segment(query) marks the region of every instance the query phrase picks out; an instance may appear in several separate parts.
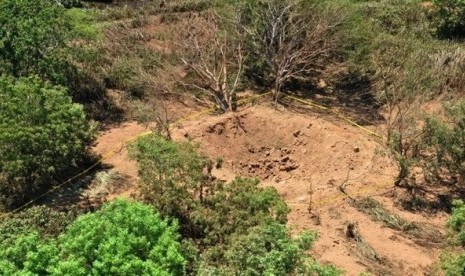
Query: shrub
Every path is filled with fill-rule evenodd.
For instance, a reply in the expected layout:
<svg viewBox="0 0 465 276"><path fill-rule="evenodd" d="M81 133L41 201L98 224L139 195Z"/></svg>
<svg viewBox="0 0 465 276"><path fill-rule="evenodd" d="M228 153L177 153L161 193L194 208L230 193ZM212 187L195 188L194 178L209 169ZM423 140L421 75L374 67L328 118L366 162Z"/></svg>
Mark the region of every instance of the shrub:
<svg viewBox="0 0 465 276"><path fill-rule="evenodd" d="M235 234L237 235L247 233L253 227L269 222L286 223L289 210L286 204L280 197L275 188L271 187L263 188L259 186L259 180L237 177L229 183L219 184L212 187L205 196L201 208L194 210L193 215L194 221L201 225L204 230L204 237L203 241L205 244L212 245L224 243L228 240L230 235Z"/></svg>
<svg viewBox="0 0 465 276"><path fill-rule="evenodd" d="M7 207L17 206L32 196L37 192L46 188L61 177L65 171L73 167L77 167L87 154L86 148L93 139L94 128L87 122L81 105L72 103L65 88L42 82L37 77L21 78L17 80L7 77L0 77L0 206Z"/></svg>
<svg viewBox="0 0 465 276"><path fill-rule="evenodd" d="M462 183L465 178L465 169L464 165L465 159L465 101L463 100L457 104L446 107L446 120L431 116L427 119L425 127L425 142L428 147L427 150L432 153L432 157L427 164L429 170L435 176L439 178L446 176L454 178L459 177L456 181Z"/></svg>
<svg viewBox="0 0 465 276"><path fill-rule="evenodd" d="M79 217L66 231L60 238L60 256L62 260L51 269L54 273L63 275L75 271L83 271L85 275L107 275L111 274L128 275L182 275L184 267L184 258L181 254L177 225L161 219L152 207L138 203L121 200L117 200L105 206L100 212Z"/></svg>
<svg viewBox="0 0 465 276"><path fill-rule="evenodd" d="M72 23L65 15L65 9L59 6L55 0L32 1L26 0L4 0L0 2L0 65L0 74L5 73L10 74L15 77L37 75L44 79L48 79L57 84L66 84L66 74L70 69L69 65L66 59L65 51L67 40L71 37L73 28Z"/></svg>
<svg viewBox="0 0 465 276"><path fill-rule="evenodd" d="M246 233L232 236L228 245L224 247L221 253L222 257L214 256L218 248L209 248L202 256L202 261L200 271L200 275L301 275L341 275L340 271L331 266L326 266L318 264L309 258L305 251L308 250L316 239L316 234L305 232L299 237L292 239L285 225L277 223L268 223L250 228Z"/></svg>
<svg viewBox="0 0 465 276"><path fill-rule="evenodd" d="M461 38L465 37L465 0L433 0L434 8L432 16L433 16L433 25L436 30L437 36L444 38Z"/></svg>
<svg viewBox="0 0 465 276"><path fill-rule="evenodd" d="M116 200L95 213L81 216L67 228L64 234L57 239L42 240L36 231L32 233L18 237L12 245L2 248L0 255L0 274L5 275L30 274L75 275L183 275L185 262L184 258L181 253L181 248L176 224L162 219L151 207L138 203L121 200Z"/></svg>
<svg viewBox="0 0 465 276"><path fill-rule="evenodd" d="M48 275L48 268L58 255L58 251L56 245L53 241L45 241L41 240L39 235L36 231L32 233L20 236L15 240L13 245L7 247L3 247L0 253L0 274L5 275Z"/></svg>
<svg viewBox="0 0 465 276"><path fill-rule="evenodd" d="M453 241L457 243L461 247L458 251L462 253L455 254L451 252L446 252L441 256L442 266L447 275L462 275L465 270L465 253L463 253L463 249L465 246L465 205L462 200L458 200L454 202L454 206L451 217L449 218L448 225L449 229L452 231L453 237Z"/></svg>
<svg viewBox="0 0 465 276"><path fill-rule="evenodd" d="M209 160L204 156L198 153L195 147L189 143L176 143L154 135L146 135L138 139L134 144L130 145L130 156L138 162L138 171L140 179L139 186L142 199L153 204L158 211L163 215L176 217L183 221L197 204L196 197L202 197L202 191L204 183L204 179L203 168L207 166Z"/></svg>
<svg viewBox="0 0 465 276"><path fill-rule="evenodd" d="M0 221L0 247L6 247L12 245L19 236L30 234L36 232L43 237L55 237L62 233L66 227L74 220L75 216L73 213L60 212L44 206L35 206Z"/></svg>

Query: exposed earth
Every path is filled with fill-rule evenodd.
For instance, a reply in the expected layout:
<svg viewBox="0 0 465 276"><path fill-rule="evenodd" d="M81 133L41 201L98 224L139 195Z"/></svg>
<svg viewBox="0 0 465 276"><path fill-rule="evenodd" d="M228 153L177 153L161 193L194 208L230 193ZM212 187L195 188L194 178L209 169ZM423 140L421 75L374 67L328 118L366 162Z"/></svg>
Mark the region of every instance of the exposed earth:
<svg viewBox="0 0 465 276"><path fill-rule="evenodd" d="M433 243L427 240L414 239L403 231L392 229L359 210L354 203L359 199L369 197L381 203L386 210L410 222L424 225L442 235L438 229L445 229L446 214L442 212L428 213L413 213L405 210L396 203L405 192L393 185L397 172L397 165L386 146L376 137L361 129L328 114L322 114L303 108L274 108L271 104L263 103L242 108L238 113L219 115L204 115L175 125L172 131L174 140L190 140L199 144L201 150L215 160L222 162L221 168L213 171L214 175L220 179L231 180L237 175L260 178L262 185L275 187L291 208L288 225L297 233L304 229L317 231L320 238L312 250L312 255L322 262L334 264L344 269L347 275L357 275L363 272L370 272L376 275L417 275L438 273L437 266L442 242ZM134 121L109 127L99 138L94 149L99 154L104 155L110 153L110 157L104 159L104 163L110 165L112 169L128 177L130 185L122 191L110 196L130 196L137 179L136 163L130 160L123 145L126 141L148 130ZM195 111L185 107L175 115L181 117Z"/></svg>

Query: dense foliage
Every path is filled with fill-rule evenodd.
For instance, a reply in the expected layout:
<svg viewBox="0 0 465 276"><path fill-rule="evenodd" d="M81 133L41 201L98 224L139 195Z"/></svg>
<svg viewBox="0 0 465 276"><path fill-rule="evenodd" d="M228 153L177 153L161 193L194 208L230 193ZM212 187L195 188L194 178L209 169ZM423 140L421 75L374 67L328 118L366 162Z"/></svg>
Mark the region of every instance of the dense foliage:
<svg viewBox="0 0 465 276"><path fill-rule="evenodd" d="M465 1L461 0L433 0L434 6L434 17L433 21L438 35L443 38L461 38L465 37Z"/></svg>
<svg viewBox="0 0 465 276"><path fill-rule="evenodd" d="M164 220L150 207L138 203L121 200L117 200L105 206L98 212L81 216L67 228L63 235L56 239L42 239L37 232L18 236L12 245L3 248L0 254L0 274L5 275L30 274L53 275L183 275L185 263L180 246L176 223Z"/></svg>
<svg viewBox="0 0 465 276"><path fill-rule="evenodd" d="M35 206L18 213L11 216L0 221L0 247L5 248L12 245L16 240L20 236L36 232L42 237L56 237L63 232L68 225L75 219L76 215L72 212L61 212L45 206Z"/></svg>
<svg viewBox="0 0 465 276"><path fill-rule="evenodd" d="M11 207L23 202L29 197L49 186L69 169L78 165L86 155L86 150L93 137L93 129L87 120L81 105L72 103L65 88L48 84L41 81L37 77L22 78L15 80L8 77L0 77L0 204L4 207Z"/></svg>
<svg viewBox="0 0 465 276"><path fill-rule="evenodd" d="M331 266L324 266L314 261L305 253L317 238L313 233L304 232L301 236L294 239L290 237L290 234L283 224L272 222L250 228L246 233L239 235L233 235L228 244L221 250L222 259L211 255L219 252L211 249L207 250L202 257L202 261L199 270L201 275L234 275L238 274L245 275L292 275L296 274L309 275L338 275L342 272Z"/></svg>
<svg viewBox="0 0 465 276"><path fill-rule="evenodd" d="M59 6L55 0L32 1L28 0L1 0L0 6L0 74L8 73L15 77L34 75L38 75L43 79L48 79L58 84L67 85L66 75L70 70L65 51L67 46L67 42L73 34L73 28L71 20L66 16L64 8Z"/></svg>
<svg viewBox="0 0 465 276"><path fill-rule="evenodd" d="M442 259L442 264L443 268L448 276L457 275L462 275L465 270L465 255L464 251L465 245L465 205L462 200L458 200L454 202L454 206L453 211L448 223L448 226L452 233L452 243L456 245L461 249L457 251L461 253L451 253L447 252L443 254Z"/></svg>

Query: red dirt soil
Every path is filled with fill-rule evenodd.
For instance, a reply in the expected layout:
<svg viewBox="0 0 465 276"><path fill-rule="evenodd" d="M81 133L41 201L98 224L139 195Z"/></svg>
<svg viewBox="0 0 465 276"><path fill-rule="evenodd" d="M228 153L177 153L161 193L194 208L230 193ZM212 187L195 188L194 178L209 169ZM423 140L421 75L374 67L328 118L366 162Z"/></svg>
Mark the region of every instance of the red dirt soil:
<svg viewBox="0 0 465 276"><path fill-rule="evenodd" d="M296 234L304 229L317 231L320 238L312 250L312 255L322 262L331 263L344 269L347 275L357 275L362 272L369 271L376 275L419 275L431 272L439 257L440 249L419 246L400 232L384 227L353 207L341 192L340 185L347 194L354 196L373 196L389 210L411 221L431 224L441 229L445 228L445 214L430 215L414 214L401 210L394 206L392 197L387 192L393 190L393 181L397 173L397 167L387 148L375 138L362 130L332 117L309 112L299 112L275 108L262 104L245 108L238 113L216 116L206 115L173 128L174 140L191 140L200 144L200 149L214 160L223 159L223 167L213 172L219 178L229 180L238 175L260 178L263 185L275 187L292 210L289 216L289 225ZM136 164L128 158L126 149L121 147L121 142L138 134L145 132L145 128L135 123L124 123L102 133L94 150L101 155L117 149L114 155L104 161L122 174L128 175L134 183L137 178ZM377 265L357 254L356 245L345 236L348 223L356 225L359 233L384 261Z"/></svg>

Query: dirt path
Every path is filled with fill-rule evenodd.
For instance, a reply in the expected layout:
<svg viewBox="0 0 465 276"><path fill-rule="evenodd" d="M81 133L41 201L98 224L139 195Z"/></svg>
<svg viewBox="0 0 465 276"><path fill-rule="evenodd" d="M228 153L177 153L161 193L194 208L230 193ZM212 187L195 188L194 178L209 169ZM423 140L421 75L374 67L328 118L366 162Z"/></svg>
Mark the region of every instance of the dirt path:
<svg viewBox="0 0 465 276"><path fill-rule="evenodd" d="M318 231L320 238L313 250L313 255L323 262L330 262L344 269L347 275L357 275L361 272L371 271L375 274L416 275L426 273L438 259L439 249L420 246L397 231L383 226L357 210L341 194L341 185L348 194L370 196L391 190L397 167L388 150L377 141L359 129L334 119L310 113L303 114L285 110L278 110L262 105L247 108L241 112L219 116L204 116L194 121L186 122L173 130L173 137L177 140L190 139L200 144L201 149L213 159L221 158L224 165L222 169L214 172L220 178L230 180L236 175L259 177L264 185L274 186L292 209L289 218L289 224L296 233L305 229ZM107 131L101 135L94 150L101 155L117 147L118 153L104 161L118 171L129 176L134 181L137 177L136 164L128 158L126 148L120 148L121 142L147 130L135 123L126 123ZM421 215L416 215L397 209L393 204L393 199L387 195L377 197L388 209L400 214L407 219L422 223L431 223L444 229L445 216L428 217ZM377 253L379 260L366 259L355 243L347 238L346 229L348 224L354 224L365 242Z"/></svg>

